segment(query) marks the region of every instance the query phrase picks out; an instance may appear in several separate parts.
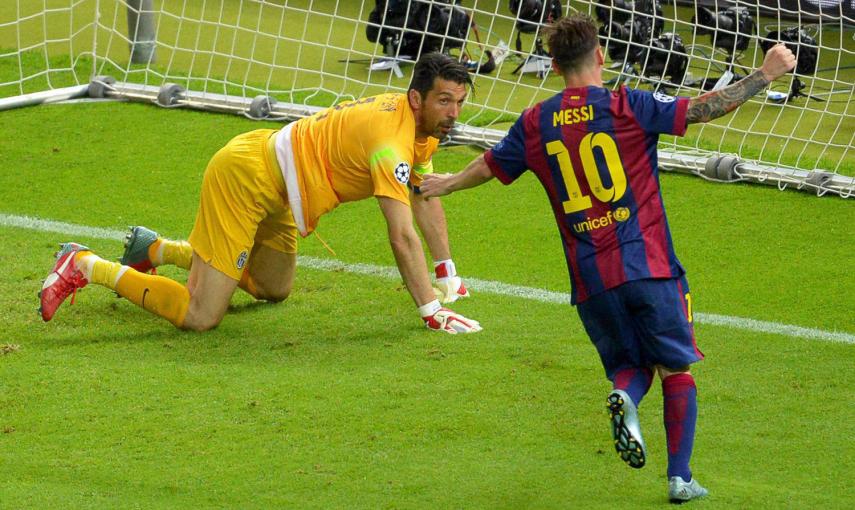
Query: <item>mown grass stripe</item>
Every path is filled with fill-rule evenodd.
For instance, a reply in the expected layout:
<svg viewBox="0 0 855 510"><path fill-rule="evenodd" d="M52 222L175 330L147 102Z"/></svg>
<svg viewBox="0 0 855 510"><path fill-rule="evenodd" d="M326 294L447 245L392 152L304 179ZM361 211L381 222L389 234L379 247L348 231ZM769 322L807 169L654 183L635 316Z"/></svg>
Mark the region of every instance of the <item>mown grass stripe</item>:
<svg viewBox="0 0 855 510"><path fill-rule="evenodd" d="M706 313L694 313L695 323L729 327L742 330L824 341L855 344L855 334L845 332L829 331L748 318ZM0 213L0 225L63 234L70 237L60 241L67 241L80 237L122 240L127 231L80 225L25 216ZM467 277L466 284L471 290L556 304L570 304L570 294ZM341 271L390 279L400 278L397 268L358 263L346 263L336 260L305 256L298 256L298 264L303 267L328 271Z"/></svg>

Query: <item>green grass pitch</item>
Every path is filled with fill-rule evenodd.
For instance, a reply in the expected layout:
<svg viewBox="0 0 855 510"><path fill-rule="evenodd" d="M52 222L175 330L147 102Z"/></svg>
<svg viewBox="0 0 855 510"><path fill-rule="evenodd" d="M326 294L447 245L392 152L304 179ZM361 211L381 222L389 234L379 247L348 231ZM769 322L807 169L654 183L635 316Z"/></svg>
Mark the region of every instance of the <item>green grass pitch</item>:
<svg viewBox="0 0 855 510"><path fill-rule="evenodd" d="M0 508L657 508L666 506L665 447L659 385L655 383L640 412L651 459L643 471L624 467L610 445L604 402L609 386L573 308L473 290L473 297L453 308L483 322L482 334L458 337L425 331L400 280L299 267L293 295L280 305L257 304L239 292L223 325L206 335L181 332L99 287L86 288L47 325L36 315L37 294L58 242L71 240L68 235L0 225L0 456ZM708 359L696 366L700 413L693 469L712 494L698 508L847 508L851 501L853 468L852 344L761 332L697 321L697 337ZM0 133L0 218L25 216L113 230L144 223L169 236L185 237L192 226L204 164L233 134L267 125L235 117L116 103L41 106L4 112ZM851 201L745 185L720 185L669 173L661 179L678 254L687 267L697 314L722 315L855 335L852 234L855 212ZM545 196L534 179L527 178L508 188L495 182L445 199L455 260L464 276L562 292L569 290L561 248ZM379 207L371 200L343 206L321 220L320 233L342 262L393 266ZM459 171L477 152L467 148L442 149L435 161L438 171ZM77 238L108 258L121 255L120 240ZM302 241L300 254L332 259L315 237ZM185 273L166 269L162 273L182 279Z"/></svg>

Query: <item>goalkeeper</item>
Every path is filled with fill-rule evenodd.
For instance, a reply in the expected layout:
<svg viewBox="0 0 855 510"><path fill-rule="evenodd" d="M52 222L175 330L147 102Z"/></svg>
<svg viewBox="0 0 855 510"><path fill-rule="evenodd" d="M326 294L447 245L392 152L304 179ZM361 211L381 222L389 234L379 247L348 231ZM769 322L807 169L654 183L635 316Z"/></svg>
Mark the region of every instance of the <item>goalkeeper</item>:
<svg viewBox="0 0 855 510"><path fill-rule="evenodd" d="M77 243L62 244L54 268L47 277L40 293L40 314L48 322L67 297L89 283L102 285L180 328L201 331L216 327L224 316L237 286L260 300L279 302L289 295L296 269L297 235L306 236L316 228L320 217L340 204L375 196L386 221L388 236L399 271L427 328L453 333L480 332L480 324L441 306L467 294L450 258L444 214L440 202L421 198L417 192L424 173L432 171L431 158L439 143L451 131L472 83L465 66L447 56L435 53L423 56L417 63L407 94L383 94L340 104L276 130L262 129L238 135L212 157L205 171L197 217L188 241L169 241L142 227L132 227L121 263L104 260ZM160 264L173 264L191 270L186 286L165 277L145 273ZM414 215L435 259L438 291L432 287L420 239L413 226Z"/></svg>

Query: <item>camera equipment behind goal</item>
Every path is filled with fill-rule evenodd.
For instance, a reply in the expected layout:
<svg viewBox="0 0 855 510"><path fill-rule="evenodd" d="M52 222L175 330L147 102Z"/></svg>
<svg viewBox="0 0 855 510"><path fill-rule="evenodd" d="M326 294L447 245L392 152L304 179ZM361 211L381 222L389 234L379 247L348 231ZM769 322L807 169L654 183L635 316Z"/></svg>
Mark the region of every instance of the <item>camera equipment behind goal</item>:
<svg viewBox="0 0 855 510"><path fill-rule="evenodd" d="M522 53L521 33L535 33L535 48L532 54L526 57L523 62L512 72L535 72L540 77L546 76L551 66L551 59L544 48L540 30L543 25L550 24L563 16L563 10L560 0L509 0L509 10L516 18L515 26L516 32L515 48L518 53Z"/></svg>
<svg viewBox="0 0 855 510"><path fill-rule="evenodd" d="M408 57L415 60L423 53L444 52L464 45L472 19L467 12L456 5L456 0L375 0L375 8L370 12L366 32L367 40L383 45L385 55L397 57Z"/></svg>

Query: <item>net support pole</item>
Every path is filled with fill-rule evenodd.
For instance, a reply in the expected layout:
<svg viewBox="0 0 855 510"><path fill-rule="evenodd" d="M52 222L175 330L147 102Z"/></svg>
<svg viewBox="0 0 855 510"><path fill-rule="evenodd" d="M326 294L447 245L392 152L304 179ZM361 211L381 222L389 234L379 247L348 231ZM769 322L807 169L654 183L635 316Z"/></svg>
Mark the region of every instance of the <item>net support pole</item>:
<svg viewBox="0 0 855 510"><path fill-rule="evenodd" d="M44 91L6 98L0 99L0 111L27 106L51 103L84 97L88 96L89 85L78 85L69 87Z"/></svg>
<svg viewBox="0 0 855 510"><path fill-rule="evenodd" d="M131 63L146 64L156 62L156 26L155 13L153 9L153 0L127 0L127 17L130 58Z"/></svg>
<svg viewBox="0 0 855 510"><path fill-rule="evenodd" d="M717 181L730 182L742 181L774 185L782 190L787 188L815 193L819 196L829 193L848 199L855 199L855 178L821 170L808 171L778 166L771 166L742 160L734 156L659 150L658 156L660 170L691 174ZM237 114L256 119L291 121L318 113L323 107L280 102L269 96L258 96L253 98L187 90L175 83L165 83L161 87L127 82L118 82L108 77L97 77L87 92L93 97L150 103L169 108L179 107ZM446 143L472 145L486 149L495 145L506 135L506 131L458 124L451 132Z"/></svg>

